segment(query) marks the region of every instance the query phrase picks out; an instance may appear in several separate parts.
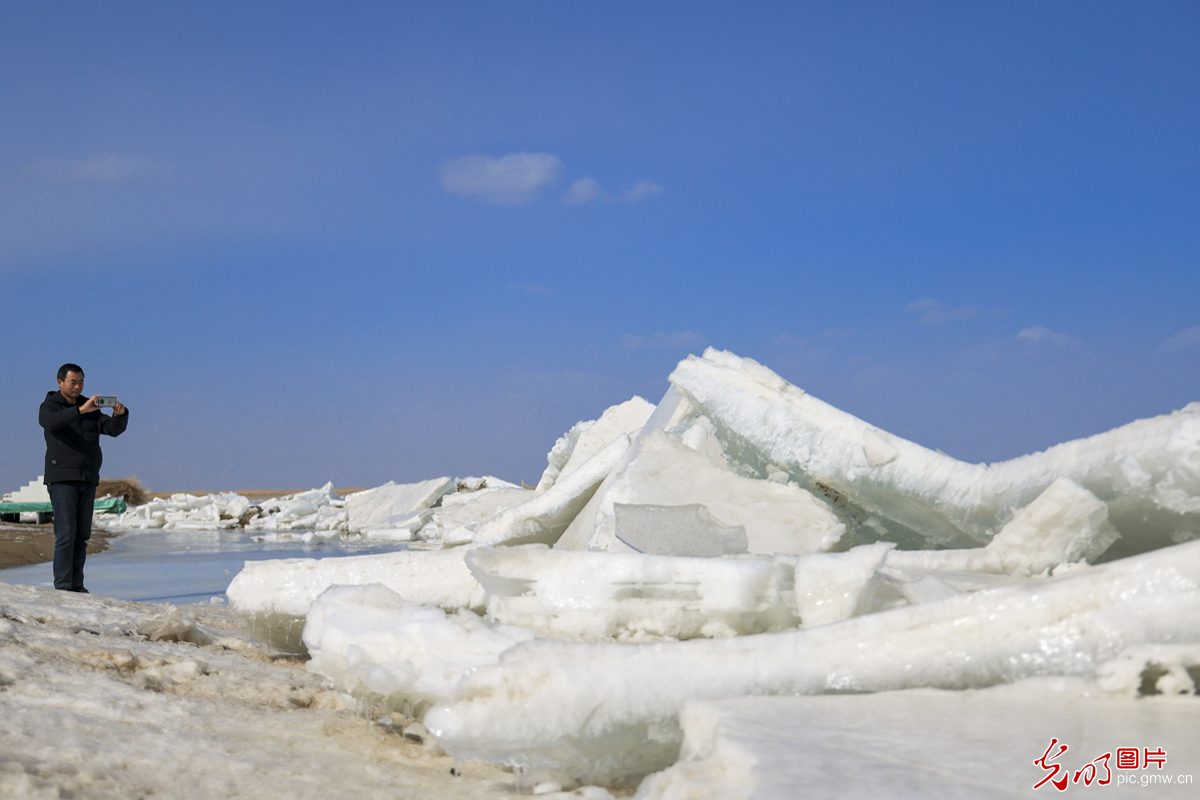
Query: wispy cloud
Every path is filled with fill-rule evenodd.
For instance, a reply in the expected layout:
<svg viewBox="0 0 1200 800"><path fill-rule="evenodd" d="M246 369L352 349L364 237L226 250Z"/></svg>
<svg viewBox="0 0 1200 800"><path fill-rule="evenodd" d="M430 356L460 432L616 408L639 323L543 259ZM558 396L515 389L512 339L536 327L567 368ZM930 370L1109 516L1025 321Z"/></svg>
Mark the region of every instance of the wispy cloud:
<svg viewBox="0 0 1200 800"><path fill-rule="evenodd" d="M623 200L633 203L639 202L650 197L657 196L663 192L663 187L653 182L644 180L638 182L632 187L624 191L621 196Z"/></svg>
<svg viewBox="0 0 1200 800"><path fill-rule="evenodd" d="M166 180L172 172L170 165L139 157L106 155L87 159L68 159L42 160L26 166L23 170L25 176L61 186L84 184L116 185Z"/></svg>
<svg viewBox="0 0 1200 800"><path fill-rule="evenodd" d="M1058 347L1070 346L1076 342L1075 338L1068 335L1055 332L1041 325L1036 325L1020 331L1016 336L1016 340L1032 344L1046 344Z"/></svg>
<svg viewBox="0 0 1200 800"><path fill-rule="evenodd" d="M1172 353L1178 353L1195 350L1200 352L1200 325L1179 332L1162 343L1159 347L1161 351Z"/></svg>
<svg viewBox="0 0 1200 800"><path fill-rule="evenodd" d="M569 205L579 205L588 203L601 197L603 193L599 185L594 179L586 177L573 182L562 196L562 201Z"/></svg>
<svg viewBox="0 0 1200 800"><path fill-rule="evenodd" d="M924 324L938 324L946 322L967 320L1004 313L1004 309L998 308L984 311L978 303L950 308L933 298L926 297L905 306L905 312L921 314L917 323Z"/></svg>
<svg viewBox="0 0 1200 800"><path fill-rule="evenodd" d="M447 161L440 169L441 184L447 193L476 198L493 205L504 206L525 204L536 200L545 186L555 181L562 170L562 163L557 156L541 153L512 153L497 159L483 155L467 155Z"/></svg>
<svg viewBox="0 0 1200 800"><path fill-rule="evenodd" d="M589 177L585 177L573 182L562 196L562 201L569 205L580 205L596 201L608 203L636 203L663 193L663 187L651 181L640 181L616 195L607 193L602 188L597 181Z"/></svg>
<svg viewBox="0 0 1200 800"><path fill-rule="evenodd" d="M637 336L630 334L625 334L622 343L622 349L678 349L697 348L707 344L707 339L692 331L663 332L659 331L647 336Z"/></svg>

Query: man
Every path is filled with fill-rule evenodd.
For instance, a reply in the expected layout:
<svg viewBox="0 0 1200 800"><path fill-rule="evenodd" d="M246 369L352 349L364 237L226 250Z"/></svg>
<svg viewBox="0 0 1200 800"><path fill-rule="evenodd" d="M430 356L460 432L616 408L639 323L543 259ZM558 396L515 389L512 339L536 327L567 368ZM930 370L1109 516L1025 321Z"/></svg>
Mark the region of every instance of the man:
<svg viewBox="0 0 1200 800"><path fill-rule="evenodd" d="M115 403L112 416L105 415L97 405L100 394L83 399L84 373L80 366L68 363L60 368L57 375L58 391L49 391L39 410L39 423L44 429L46 445L44 480L51 498L55 536L53 568L55 589L87 593L83 583L83 569L91 527L95 496L102 460L99 436L103 434L116 437L127 429L128 411L120 402Z"/></svg>

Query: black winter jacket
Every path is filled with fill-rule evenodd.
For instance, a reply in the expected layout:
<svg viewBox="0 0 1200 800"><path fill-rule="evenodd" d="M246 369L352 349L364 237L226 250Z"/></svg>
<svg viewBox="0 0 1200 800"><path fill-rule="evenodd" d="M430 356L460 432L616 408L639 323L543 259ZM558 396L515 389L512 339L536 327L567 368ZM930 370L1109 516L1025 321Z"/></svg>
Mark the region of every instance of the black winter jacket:
<svg viewBox="0 0 1200 800"><path fill-rule="evenodd" d="M77 408L87 402L87 397L80 397L77 403L70 402L58 391L50 391L39 408L39 424L43 427L47 449L45 459L44 484L66 481L79 481L94 484L98 484L103 457L99 442L100 435L117 436L126 430L128 422L128 410L122 416L110 416L97 409L81 416Z"/></svg>

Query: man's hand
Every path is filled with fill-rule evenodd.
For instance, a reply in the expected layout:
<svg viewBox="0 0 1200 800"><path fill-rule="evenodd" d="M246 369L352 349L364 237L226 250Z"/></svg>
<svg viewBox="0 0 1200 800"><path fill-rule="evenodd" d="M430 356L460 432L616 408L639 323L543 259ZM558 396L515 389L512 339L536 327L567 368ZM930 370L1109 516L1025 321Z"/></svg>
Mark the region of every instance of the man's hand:
<svg viewBox="0 0 1200 800"><path fill-rule="evenodd" d="M120 416L125 415L127 411L124 405L118 401L113 405L114 412L114 416Z"/></svg>
<svg viewBox="0 0 1200 800"><path fill-rule="evenodd" d="M101 395L93 395L83 405L78 407L80 415L89 413L98 409L96 402Z"/></svg>

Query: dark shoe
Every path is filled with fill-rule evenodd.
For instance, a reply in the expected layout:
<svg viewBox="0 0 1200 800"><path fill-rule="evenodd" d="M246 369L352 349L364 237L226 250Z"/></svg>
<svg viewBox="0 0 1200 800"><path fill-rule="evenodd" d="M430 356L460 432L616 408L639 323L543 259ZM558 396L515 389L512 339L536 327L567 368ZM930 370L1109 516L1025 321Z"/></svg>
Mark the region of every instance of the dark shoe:
<svg viewBox="0 0 1200 800"><path fill-rule="evenodd" d="M81 586L76 588L71 589L71 591L79 593L91 593L85 588Z"/></svg>

